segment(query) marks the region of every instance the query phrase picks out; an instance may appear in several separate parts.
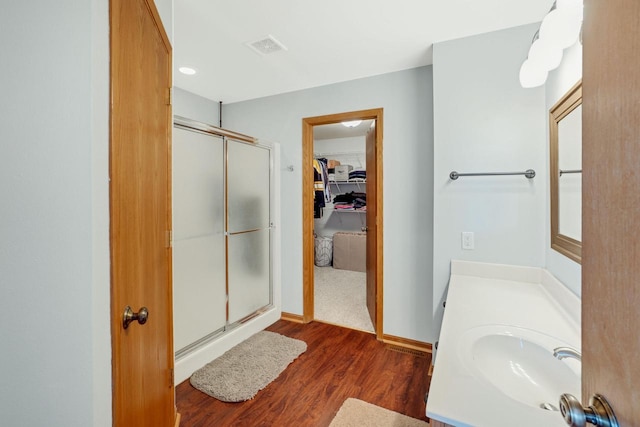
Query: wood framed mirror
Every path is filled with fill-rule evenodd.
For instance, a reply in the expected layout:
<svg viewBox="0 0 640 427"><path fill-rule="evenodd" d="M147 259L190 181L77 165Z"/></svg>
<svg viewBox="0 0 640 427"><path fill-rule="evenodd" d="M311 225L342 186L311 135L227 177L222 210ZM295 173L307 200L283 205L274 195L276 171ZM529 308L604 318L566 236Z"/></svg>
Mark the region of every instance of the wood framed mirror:
<svg viewBox="0 0 640 427"><path fill-rule="evenodd" d="M551 109L549 116L550 142L550 182L551 248L581 264L582 237L582 82L578 81Z"/></svg>

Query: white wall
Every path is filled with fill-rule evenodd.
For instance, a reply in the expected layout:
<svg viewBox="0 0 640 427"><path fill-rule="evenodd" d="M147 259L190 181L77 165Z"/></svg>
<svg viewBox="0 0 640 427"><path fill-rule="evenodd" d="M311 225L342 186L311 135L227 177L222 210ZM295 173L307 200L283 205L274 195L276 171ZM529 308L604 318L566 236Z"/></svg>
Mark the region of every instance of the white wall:
<svg viewBox="0 0 640 427"><path fill-rule="evenodd" d="M216 102L187 91L177 87L173 87L173 99L172 104L174 116L179 116L215 126L219 127L219 104Z"/></svg>
<svg viewBox="0 0 640 427"><path fill-rule="evenodd" d="M547 187L546 128L544 88L524 89L519 84L519 69L526 56L537 25L529 25L467 38L434 44L434 205L434 238L433 293L434 335L438 336L443 312L442 303L448 282L450 260L455 259L533 266L545 266L545 228ZM530 168L538 173L532 181L520 176L493 177L463 177L454 182L449 179L449 172L523 171ZM461 250L461 235L463 231L475 232L475 250Z"/></svg>
<svg viewBox="0 0 640 427"><path fill-rule="evenodd" d="M173 16L174 0L153 0L155 4L161 19L163 23L163 26L168 37L170 42L173 44L174 39L173 34Z"/></svg>
<svg viewBox="0 0 640 427"><path fill-rule="evenodd" d="M366 135L361 136L325 139L314 139L314 155L340 161L341 163L351 165L356 170L366 170Z"/></svg>
<svg viewBox="0 0 640 427"><path fill-rule="evenodd" d="M384 202L384 333L424 341L431 341L432 255L432 175L430 170L433 164L432 139L432 70L430 66L254 100L223 105L223 124L227 128L264 139L281 143L283 168L288 165L294 165L294 172L282 171L282 259L287 261L282 273L283 312L302 314L302 123L302 118L380 107L384 108L383 176Z"/></svg>
<svg viewBox="0 0 640 427"><path fill-rule="evenodd" d="M546 106L547 115L552 106L572 87L582 78L582 47L578 42L573 46L564 50L562 62L558 68L550 73L545 86ZM554 250L550 246L550 217L547 213L546 222L546 229L545 233L546 241L545 245L546 251L546 267L549 271L566 285L577 295L581 296L581 265ZM546 145L546 151L547 163L549 160L549 141L548 122L547 120ZM547 173L547 187L549 178Z"/></svg>
<svg viewBox="0 0 640 427"><path fill-rule="evenodd" d="M92 79L91 83L92 109L92 243L92 299L91 303L93 318L93 375L92 379L93 427L112 425L111 339L110 285L109 196L109 51L109 2L105 0L92 0Z"/></svg>
<svg viewBox="0 0 640 427"><path fill-rule="evenodd" d="M0 225L0 260L1 282L0 313L2 350L0 354L0 412L5 425L87 426L92 425L111 425L111 391L110 368L107 150L108 144L108 0L95 0L91 2L64 1L11 2L4 5L0 20L0 36L3 41L3 58L0 70L4 106L0 119Z"/></svg>

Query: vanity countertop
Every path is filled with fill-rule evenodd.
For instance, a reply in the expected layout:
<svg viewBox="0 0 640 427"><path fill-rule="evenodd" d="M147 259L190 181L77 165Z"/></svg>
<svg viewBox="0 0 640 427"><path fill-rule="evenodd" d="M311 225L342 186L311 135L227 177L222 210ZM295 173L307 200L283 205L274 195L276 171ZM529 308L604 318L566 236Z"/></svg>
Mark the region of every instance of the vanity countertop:
<svg viewBox="0 0 640 427"><path fill-rule="evenodd" d="M477 337L489 331L498 331L499 338L512 335L542 337L542 347L535 347L545 352L548 346L551 353L555 345L566 345L580 350L580 300L546 270L539 268L480 263L454 260L451 265L451 274L436 361L427 403L427 416L440 422L456 426L498 427L527 426L566 426L559 412L545 410L535 406L524 404L504 393L474 368L478 356L472 351L471 336ZM565 359L559 362L550 355L552 366L556 363L565 364L580 378L580 365L578 361ZM558 407L559 394L551 403ZM564 365L558 365L557 369L567 369ZM514 372L519 368L515 362Z"/></svg>

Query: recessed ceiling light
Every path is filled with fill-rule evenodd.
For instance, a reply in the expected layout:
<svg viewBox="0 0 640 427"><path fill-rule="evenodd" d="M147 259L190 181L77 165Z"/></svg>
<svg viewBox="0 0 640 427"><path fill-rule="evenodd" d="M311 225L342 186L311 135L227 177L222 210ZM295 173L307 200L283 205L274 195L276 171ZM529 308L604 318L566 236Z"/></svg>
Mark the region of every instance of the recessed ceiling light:
<svg viewBox="0 0 640 427"><path fill-rule="evenodd" d="M192 68L188 67L180 67L179 70L182 73L186 75L192 75L196 74L196 70Z"/></svg>
<svg viewBox="0 0 640 427"><path fill-rule="evenodd" d="M355 120L353 121L347 121L340 123L344 126L349 128L353 128L358 126L363 121L361 120Z"/></svg>

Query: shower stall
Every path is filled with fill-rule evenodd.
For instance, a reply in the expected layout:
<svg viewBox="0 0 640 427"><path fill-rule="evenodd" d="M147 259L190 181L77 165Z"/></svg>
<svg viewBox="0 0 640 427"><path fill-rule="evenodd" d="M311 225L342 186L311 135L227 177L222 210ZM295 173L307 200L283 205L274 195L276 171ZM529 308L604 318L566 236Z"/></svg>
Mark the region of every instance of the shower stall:
<svg viewBox="0 0 640 427"><path fill-rule="evenodd" d="M174 121L172 150L173 166L173 237L174 343L177 371L182 360L194 359L192 364L197 369L198 359L208 361L220 354L245 335L251 335L279 318L280 314L274 296L274 274L275 222L277 211L275 202L275 167L277 146L260 143L253 138L182 118L176 117ZM236 339L224 340L225 336L243 328L249 330L235 334ZM177 377L189 376L191 368L185 366L182 373L176 372Z"/></svg>

